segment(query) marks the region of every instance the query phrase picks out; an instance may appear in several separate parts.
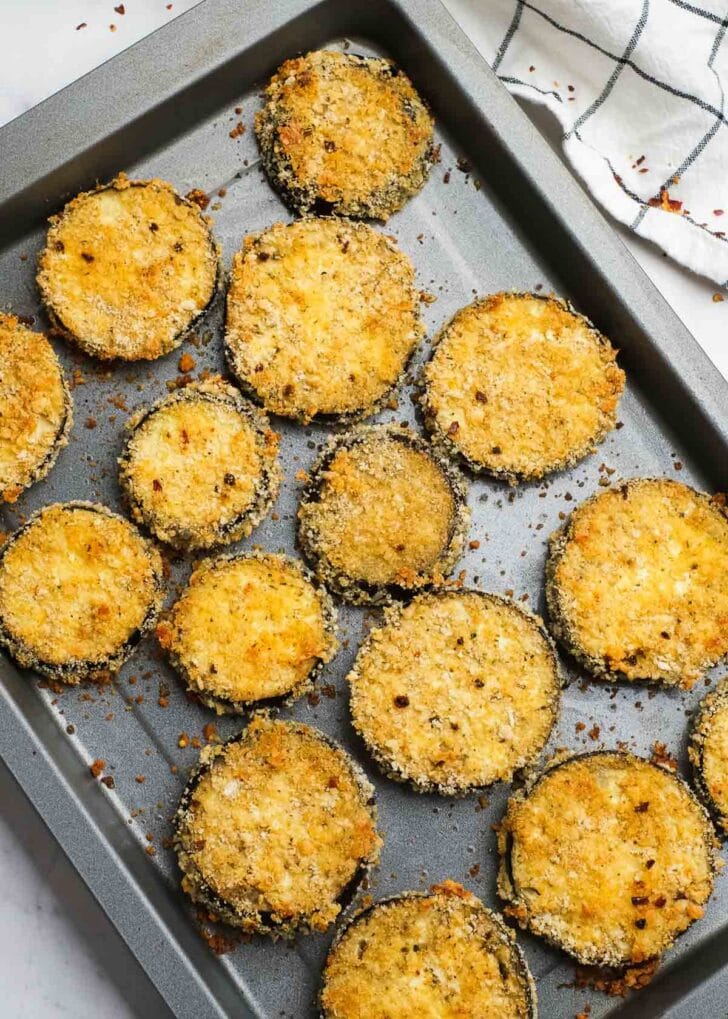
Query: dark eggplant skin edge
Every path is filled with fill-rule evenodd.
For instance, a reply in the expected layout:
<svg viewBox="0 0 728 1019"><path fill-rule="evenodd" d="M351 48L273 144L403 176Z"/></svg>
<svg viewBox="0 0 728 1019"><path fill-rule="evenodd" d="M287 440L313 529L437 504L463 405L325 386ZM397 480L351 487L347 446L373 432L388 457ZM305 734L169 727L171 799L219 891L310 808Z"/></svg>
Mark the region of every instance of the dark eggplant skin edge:
<svg viewBox="0 0 728 1019"><path fill-rule="evenodd" d="M467 484L462 474L419 434L396 425L359 425L340 435L331 438L314 464L301 494L296 529L297 544L307 562L315 574L329 590L351 605L385 605L408 597L415 591L432 589L435 583L424 580L411 589L397 584L374 585L351 577L332 567L316 547L315 536L311 529L304 530L300 517L300 507L318 501L325 474L332 460L341 449L349 449L373 435L380 435L392 438L429 457L439 469L453 495L454 511L447 546L430 569L448 575L461 557L470 521L470 512L467 505Z"/></svg>
<svg viewBox="0 0 728 1019"><path fill-rule="evenodd" d="M679 687L678 681L671 683L662 678L642 677L631 679L621 671L610 668L605 658L591 656L581 647L578 637L573 631L562 603L559 585L556 578L557 568L573 536L574 515L584 507L596 502L605 492L599 491L581 503L572 512L563 527L556 531L550 536L545 568L545 591L549 629L559 645L594 678L610 682L641 683L650 684L656 687ZM626 497L630 490L646 481L655 482L665 482L665 478L639 476L627 479L614 489L623 493ZM727 510L722 510L704 493L691 489L693 493L716 511L728 516ZM717 663L713 661L705 665L706 669Z"/></svg>
<svg viewBox="0 0 728 1019"><path fill-rule="evenodd" d="M501 940L513 953L515 966L519 982L526 993L528 1005L528 1013L522 1019L538 1019L537 998L536 985L522 950L516 940L514 933L497 912L488 908L481 901L480 906L488 916ZM397 893L372 903L360 909L351 911L344 919L337 931L330 948L324 967L324 975L329 959L350 929L356 926L359 921L375 911L406 899L421 898L430 898L436 893L418 890ZM317 997L318 1019L334 1019L325 1009L322 1000L325 981L322 976L322 980Z"/></svg>
<svg viewBox="0 0 728 1019"><path fill-rule="evenodd" d="M462 464L474 474L482 474L514 486L526 482L537 482L552 474L570 469L593 453L613 429L609 427L602 428L581 447L562 459L546 465L540 471L522 472L486 465L469 457L440 426L428 398L428 389L425 376L425 365L422 369L417 383L418 401L423 417L423 423L433 442L451 459ZM611 345L609 339L584 315L576 310L568 300L550 294L508 291L479 298L462 308L442 327L433 340L428 365L432 359L438 346L462 312L474 306L480 306L496 295L512 298L529 298L555 303L574 316L581 320L600 345Z"/></svg>
<svg viewBox="0 0 728 1019"><path fill-rule="evenodd" d="M154 570L154 595L153 600L141 625L131 634L120 648L104 658L88 661L73 661L61 664L46 663L8 632L0 616L0 643L22 669L30 669L50 679L74 685L84 680L108 673L115 674L131 655L146 634L155 626L160 613L165 593L164 581L161 573ZM86 509L122 521L130 527L134 526L125 518L101 504L80 500L62 503L64 509ZM50 504L43 507L30 516L24 525L10 537L0 551L0 570L5 555L19 537L38 520L44 512L56 504ZM154 547L152 542L141 534L137 535L148 550Z"/></svg>
<svg viewBox="0 0 728 1019"><path fill-rule="evenodd" d="M438 150L432 137L428 146L408 174L393 179L387 186L371 191L368 197L351 203L328 201L322 198L314 182L298 182L289 160L278 139L278 130L286 122L277 117L267 99L255 118L255 132L262 159L262 164L268 181L287 207L296 214L335 215L386 222L390 216L401 208L424 187L438 158ZM351 63L365 66L380 61L379 67L371 72L380 77L396 77L400 72L394 64L358 54L346 53L347 58ZM419 103L429 112L429 106L418 92Z"/></svg>
<svg viewBox="0 0 728 1019"><path fill-rule="evenodd" d="M275 710L288 706L312 690L326 662L318 657L307 675L287 692L273 697L249 701L236 701L217 694L202 691L193 683L185 666L177 653L170 650L165 652L172 666L185 683L187 691L204 705L219 714L236 714L243 715L262 710ZM326 635L335 648L337 623L337 611L334 603L325 587L317 581L312 572L299 560L292 556L275 553L278 557L295 567L314 588L322 610ZM242 559L265 558L272 553L255 551L240 553L229 553L217 557L209 564L212 569L218 562Z"/></svg>
<svg viewBox="0 0 728 1019"><path fill-rule="evenodd" d="M229 407L237 412L254 430L260 449L265 443L265 432L270 429L267 416L229 386L217 393L202 388L205 384L193 384L164 397L133 415L126 424L127 432L121 454L118 459L120 487L132 519L160 541L182 552L203 552L238 540L258 526L270 510L277 496L282 476L278 458L268 464L263 457L261 476L254 489L254 496L249 506L234 518L215 530L215 536L211 541L197 540L190 530L173 530L163 536L155 515L151 513L135 498L131 468L131 446L138 430L158 411L176 403L184 402L205 401Z"/></svg>
<svg viewBox="0 0 728 1019"><path fill-rule="evenodd" d="M225 298L225 325L223 337L223 350L226 366L242 393L254 404L272 415L306 425L314 423L340 429L347 428L373 416L388 406L393 398L397 398L401 392L412 362L422 343L425 333L421 315L416 312L418 337L412 349L403 362L397 377L377 398L349 411L318 413L310 417L303 412L285 414L269 409L264 399L247 376L239 368L237 355L230 342L227 329L228 310L231 304L230 288ZM301 218L329 219L356 226L357 221L337 214L317 217L305 216ZM269 229L265 229L253 235L255 247L259 246ZM416 291L413 286L413 300L416 304Z"/></svg>
<svg viewBox="0 0 728 1019"><path fill-rule="evenodd" d="M213 748L209 748L205 759L201 756L190 772L173 819L173 845L181 873L193 882L197 894L187 893L190 900L210 910L217 920L232 927L243 927L247 932L291 940L298 934L314 933L308 916L302 916L296 919L279 920L269 913L241 914L216 894L204 880L190 860L190 867L184 867L182 856L188 853L181 832L197 786L219 756L223 756L228 745L246 740L247 728ZM342 755L361 791L362 803L367 806L373 823L377 823L375 791L361 767L343 747L319 730L295 720L287 720L287 724L297 732L316 738ZM379 860L379 846L369 857L363 860L336 900L344 912L350 905ZM260 711L261 716L268 717L268 711Z"/></svg>
<svg viewBox="0 0 728 1019"><path fill-rule="evenodd" d="M515 772L496 780L488 785L461 785L431 782L413 777L393 760L385 756L362 735L352 718L352 725L369 753L385 777L397 782L407 784L417 793L439 795L459 798L484 792L499 782L512 782ZM548 740L560 713L560 694L565 684L555 644L543 621L510 598L475 588L463 588L451 589L440 587L422 592L431 595L476 595L487 601L494 602L507 606L524 616L537 630L547 646L552 663L555 681L553 697L551 701L551 724L544 746ZM380 625L371 629L361 644L349 675L356 671L358 657L368 649L372 642L372 634ZM543 750L543 746L516 772L525 774L531 770ZM397 605L398 611L405 607Z"/></svg>
<svg viewBox="0 0 728 1019"><path fill-rule="evenodd" d="M704 772L704 757L705 741L709 735L711 722L714 715L720 711L728 709L728 676L724 676L715 688L703 697L693 717L688 734L688 756L690 761L693 783L698 794L714 821L720 838L724 840L728 835L728 815L723 812L713 798L706 782Z"/></svg>
<svg viewBox="0 0 728 1019"><path fill-rule="evenodd" d="M523 788L513 793L507 802L504 818L512 801L522 802L528 798L540 782L554 771L576 761L597 758L616 758L641 763L668 774L684 789L692 803L699 809L704 822L704 840L708 853L712 876L716 876L719 870L718 845L713 824L708 812L683 777L664 765L623 750L597 750L584 753L570 753L556 758L539 773L532 776ZM496 886L498 897L511 906L522 907L527 917L529 908L521 899L513 882L511 859L513 843L510 833L501 826L497 836L497 844L500 860ZM633 964L631 960L612 956L576 955L552 936L541 932L531 931L527 918L517 921L518 925L583 965L594 965L621 971L628 969ZM677 934L661 953L641 961L640 965L659 959L669 950L681 934Z"/></svg>
<svg viewBox="0 0 728 1019"><path fill-rule="evenodd" d="M151 358L120 358L116 356L107 356L91 343L77 336L63 321L60 315L54 308L42 285L38 282L41 297L53 334L79 348L89 357L104 362L126 363L143 360L157 360L175 351L195 332L211 309L224 285L225 275L222 264L222 254L220 246L207 223L205 223L211 251L214 255L216 262L216 275L208 302L174 338L169 347ZM108 190L116 190L115 179L73 196L66 204L67 206L77 199ZM154 179L140 179L128 181L128 187L144 187L157 183ZM175 192L178 202L198 212L204 221L198 205ZM39 254L37 269L40 274L40 262L46 249L45 245ZM56 214L55 219L63 218L65 207Z"/></svg>

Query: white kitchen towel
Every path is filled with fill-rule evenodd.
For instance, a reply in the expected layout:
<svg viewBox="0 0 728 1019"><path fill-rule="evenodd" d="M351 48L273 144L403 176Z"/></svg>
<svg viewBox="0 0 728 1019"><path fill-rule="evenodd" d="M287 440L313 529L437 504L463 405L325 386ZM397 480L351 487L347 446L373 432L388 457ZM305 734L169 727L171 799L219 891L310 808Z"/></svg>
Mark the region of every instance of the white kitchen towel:
<svg viewBox="0 0 728 1019"><path fill-rule="evenodd" d="M618 220L658 245L674 260L724 286L728 285L728 143L724 88L728 71L728 2L707 0L459 0L458 14L497 74L513 94L549 107L561 123L565 155L597 200Z"/></svg>

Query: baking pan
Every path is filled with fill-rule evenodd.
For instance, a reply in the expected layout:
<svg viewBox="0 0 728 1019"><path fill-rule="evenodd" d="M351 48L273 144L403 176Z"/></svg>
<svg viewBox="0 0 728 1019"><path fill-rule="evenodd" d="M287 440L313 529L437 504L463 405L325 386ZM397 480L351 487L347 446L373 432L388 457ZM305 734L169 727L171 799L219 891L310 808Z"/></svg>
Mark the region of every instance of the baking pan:
<svg viewBox="0 0 728 1019"><path fill-rule="evenodd" d="M425 189L386 225L416 264L420 286L438 298L423 307L429 336L476 292L541 287L567 296L619 345L629 384L619 412L623 424L588 461L540 486L507 487L486 479L473 480L469 498L479 550L469 550L462 561L468 581L497 592L511 590L542 610L544 543L564 512L596 490L605 465L618 477L663 474L714 492L728 486L728 386L437 0L207 1L0 131L0 304L45 326L33 279L46 217L74 193L120 171L170 179L183 193L195 186L213 196L208 210L228 261L244 235L289 215L262 176L251 126L261 84L283 59L311 48L329 45L395 57L430 102L438 122L441 159ZM17 779L177 1016L312 1017L320 969L331 935L301 938L291 945L255 939L218 958L200 937L164 839L187 772L198 752L179 745L182 732L198 738L211 713L190 703L152 641L146 641L112 685L54 692L1 659L0 751ZM344 679L370 615L348 608L341 611L341 638L349 641L321 678L336 694L304 701L286 712L336 736L361 762L377 786L384 851L371 891L375 898L452 876L494 906L496 857L492 824L501 818L508 788L496 786L488 802L421 796L380 777L350 728ZM96 499L120 508L115 466L127 412L160 396L178 373L178 352L152 364L99 367L58 344L65 366L74 379L75 427L52 475L0 516L2 530L14 530L22 516L53 499ZM590 999L593 1016L724 1016L728 977L724 945L728 914L725 880L720 879L706 916L682 937L647 990L623 1001L573 988L574 968L567 958L518 933L536 978L543 1017L574 1016ZM684 767L686 718L701 694L579 683L573 673L549 748L589 749L622 741L647 754L654 740L665 742ZM279 423L286 479L275 512L242 546L292 550L299 470L308 468L327 430ZM220 301L206 324L208 343L192 350L198 368L222 369ZM414 419L410 388L382 420ZM102 757L116 787L109 790L90 775L88 764ZM216 723L223 737L241 726L229 718ZM170 587L184 578L190 565L177 563Z"/></svg>

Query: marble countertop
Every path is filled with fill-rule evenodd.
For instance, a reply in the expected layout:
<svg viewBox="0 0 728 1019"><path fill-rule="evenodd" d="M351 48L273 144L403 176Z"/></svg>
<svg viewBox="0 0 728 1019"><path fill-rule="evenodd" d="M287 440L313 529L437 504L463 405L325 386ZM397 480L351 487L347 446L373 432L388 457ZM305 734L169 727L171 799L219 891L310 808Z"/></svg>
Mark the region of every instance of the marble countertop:
<svg viewBox="0 0 728 1019"><path fill-rule="evenodd" d="M163 1019L170 1013L5 768L0 764L0 871L4 888L0 904L0 996L2 1015L38 1019L60 1016L76 1019L126 1019L132 1017ZM121 7L110 0L32 0L0 0L0 19L4 43L0 79L0 126L194 5L193 0L130 0ZM728 373L728 345L725 341L728 302L713 303L714 285L684 271L664 257L659 250L615 227L639 262L726 377ZM480 0L445 0L449 9L478 44ZM556 148L559 140L555 121L544 111L523 105Z"/></svg>

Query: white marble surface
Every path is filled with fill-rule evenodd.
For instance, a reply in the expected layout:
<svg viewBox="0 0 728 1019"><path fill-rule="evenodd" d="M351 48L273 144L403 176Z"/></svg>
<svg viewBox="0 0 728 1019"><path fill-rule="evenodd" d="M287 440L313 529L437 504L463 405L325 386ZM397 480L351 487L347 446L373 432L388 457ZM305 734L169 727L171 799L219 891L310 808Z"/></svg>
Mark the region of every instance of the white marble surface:
<svg viewBox="0 0 728 1019"><path fill-rule="evenodd" d="M5 769L0 765L0 988L0 1016L45 1019L58 1016L86 1019L164 1018L169 1012ZM0 124L4 123L195 4L192 0L174 0L171 11L164 0L128 0L121 16L112 0L0 0L0 37L4 43L0 72ZM677 312L721 370L728 378L727 301L719 305L711 300L715 287L675 266L658 251L620 229L621 236ZM483 11L482 0L445 0L478 43L478 10ZM555 127L543 113L534 113L537 124L553 139Z"/></svg>

